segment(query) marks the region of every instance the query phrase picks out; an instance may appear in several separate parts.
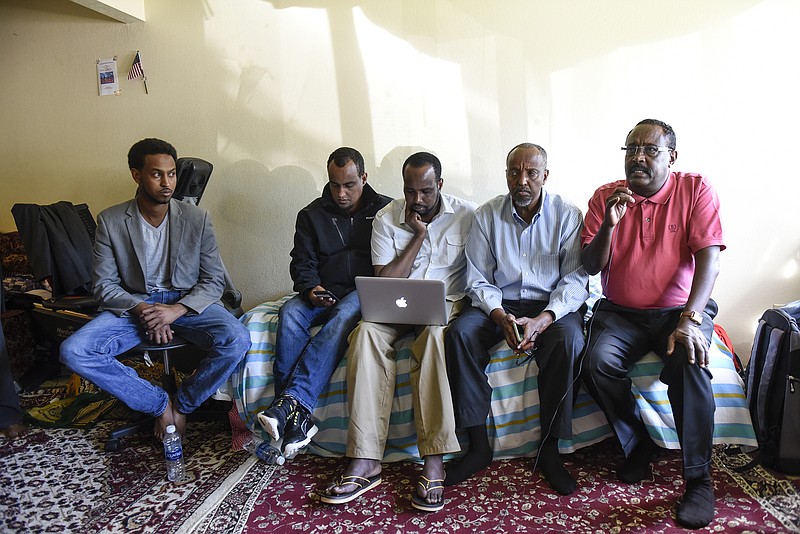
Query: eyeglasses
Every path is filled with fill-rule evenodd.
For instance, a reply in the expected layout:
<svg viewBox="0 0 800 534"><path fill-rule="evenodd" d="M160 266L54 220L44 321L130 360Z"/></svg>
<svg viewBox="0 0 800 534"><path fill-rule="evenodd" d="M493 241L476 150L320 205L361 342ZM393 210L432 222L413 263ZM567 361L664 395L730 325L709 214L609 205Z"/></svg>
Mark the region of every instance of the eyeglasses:
<svg viewBox="0 0 800 534"><path fill-rule="evenodd" d="M516 354L515 363L517 366L526 364L535 357L535 347L533 348Z"/></svg>
<svg viewBox="0 0 800 534"><path fill-rule="evenodd" d="M658 146L654 145L630 145L621 147L621 150L625 151L627 156L634 156L638 154L640 149L642 149L645 155L652 158L657 156L661 152L671 152L673 149L669 147Z"/></svg>

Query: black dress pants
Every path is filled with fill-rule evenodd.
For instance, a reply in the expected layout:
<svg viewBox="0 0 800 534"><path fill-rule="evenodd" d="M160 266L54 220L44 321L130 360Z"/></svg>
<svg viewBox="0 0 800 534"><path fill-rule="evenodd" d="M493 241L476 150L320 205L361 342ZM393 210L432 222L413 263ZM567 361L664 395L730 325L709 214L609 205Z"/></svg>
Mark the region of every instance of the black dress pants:
<svg viewBox="0 0 800 534"><path fill-rule="evenodd" d="M465 428L484 424L490 408L492 390L485 371L490 360L489 349L505 337L503 331L481 309L470 306L448 328L445 337L447 371L454 405L457 428ZM582 313L572 312L553 323L538 337L534 357L539 368L538 382L540 402L540 422L543 438L547 435L565 439L571 438L572 425L573 389L575 366L584 346ZM541 313L547 305L547 301L503 301L504 308L518 317L533 317Z"/></svg>
<svg viewBox="0 0 800 534"><path fill-rule="evenodd" d="M630 454L642 439L649 439L646 428L639 415L627 373L630 367L652 350L665 362L660 378L668 387L668 394L683 455L684 479L700 478L706 474L711 460L715 406L710 371L695 364L689 365L685 347L678 342L672 355L666 356L667 339L677 325L684 307L647 310L641 310L622 307L603 299L596 304L589 326L586 356L583 375L588 389L605 413L626 455ZM703 313L701 330L709 344L713 333L713 318L717 312L717 304L710 299Z"/></svg>
<svg viewBox="0 0 800 534"><path fill-rule="evenodd" d="M22 411L20 406L11 371L2 325L0 325L0 428L5 428L22 421Z"/></svg>

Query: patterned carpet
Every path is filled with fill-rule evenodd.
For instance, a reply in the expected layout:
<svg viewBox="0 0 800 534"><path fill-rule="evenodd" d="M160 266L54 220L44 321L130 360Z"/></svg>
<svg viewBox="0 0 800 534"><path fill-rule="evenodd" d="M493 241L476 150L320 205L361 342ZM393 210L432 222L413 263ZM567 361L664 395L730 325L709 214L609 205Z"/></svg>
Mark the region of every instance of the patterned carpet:
<svg viewBox="0 0 800 534"><path fill-rule="evenodd" d="M327 532L435 533L466 532L686 532L675 525L673 508L683 489L678 453L665 450L654 465L654 478L633 487L615 482L613 470L621 455L611 439L565 457L568 469L578 478L578 490L572 496L555 496L527 459L498 461L469 482L446 490L447 505L441 513L425 514L412 510L409 499L420 466L408 463L385 464L383 484L350 504L337 507L321 504L313 491L323 487L343 469L345 460L303 455L281 467L268 466L230 448L230 430L221 423L190 423L185 443L189 481L175 486L166 480L161 447L145 435L128 438L128 446L119 453L103 453L103 439L119 421L105 421L90 429L36 429L26 438L11 442L0 439L0 532L17 533L56 532L85 533L106 532L210 533ZM714 453L714 476L717 513L714 521L704 532L778 533L800 531L800 481L758 467L739 474L733 469L749 461L749 456L719 447ZM47 401L47 395L25 399L27 405Z"/></svg>
<svg viewBox="0 0 800 534"><path fill-rule="evenodd" d="M103 441L109 430L119 425L119 421L105 421L90 429L36 429L27 437L11 442L0 439L0 533L75 532L189 532L208 510L222 500L254 463L245 452L230 452L230 433L222 423L197 423L190 425L184 446L187 463L188 481L177 486L167 481L162 448L145 434L130 438L123 452L103 453Z"/></svg>
<svg viewBox="0 0 800 534"><path fill-rule="evenodd" d="M419 467L408 463L384 465L383 484L355 501L338 507L322 504L313 492L327 484L346 465L343 459L302 456L279 469L257 464L205 521L199 532L241 532L249 534L296 531L309 532L372 532L395 533L506 532L587 532L606 533L625 532L657 533L687 532L674 522L674 507L683 490L680 475L680 458L676 452L664 452L654 466L654 479L634 486L616 483L610 468L619 460L617 449L611 439L568 456L568 469L579 477L579 489L574 495L564 497L555 495L537 473L532 474L530 460L509 460L495 462L478 477L446 492L447 506L442 512L422 514L412 510L409 499ZM700 532L784 533L800 531L800 500L795 483L758 467L739 475L732 469L749 461L749 456L718 448L713 459L717 513L714 522Z"/></svg>

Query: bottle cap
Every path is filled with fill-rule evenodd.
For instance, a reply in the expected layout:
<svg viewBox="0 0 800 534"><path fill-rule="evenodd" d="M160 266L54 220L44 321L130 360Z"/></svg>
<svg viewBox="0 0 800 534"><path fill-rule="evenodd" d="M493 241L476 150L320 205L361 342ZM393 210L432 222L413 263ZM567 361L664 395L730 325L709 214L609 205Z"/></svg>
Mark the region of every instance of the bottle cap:
<svg viewBox="0 0 800 534"><path fill-rule="evenodd" d="M285 458L282 456L278 456L276 459L276 464L280 466L284 465L285 461Z"/></svg>
<svg viewBox="0 0 800 534"><path fill-rule="evenodd" d="M166 428L166 433L172 433L176 432L176 428L175 425L168 425Z"/></svg>

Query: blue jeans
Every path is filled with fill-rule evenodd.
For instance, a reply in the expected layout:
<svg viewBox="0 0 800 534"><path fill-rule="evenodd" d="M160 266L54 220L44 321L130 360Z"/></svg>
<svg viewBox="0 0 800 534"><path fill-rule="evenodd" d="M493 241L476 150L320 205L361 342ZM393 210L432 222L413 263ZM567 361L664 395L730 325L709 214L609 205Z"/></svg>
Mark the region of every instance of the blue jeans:
<svg viewBox="0 0 800 534"><path fill-rule="evenodd" d="M352 291L331 307L315 307L297 295L280 307L276 346L276 353L273 369L276 397L281 394L291 396L309 411L313 411L318 398L329 382L331 377L347 348L347 338L361 318L360 302L356 291ZM310 332L311 328L322 324L321 330L312 337Z"/></svg>
<svg viewBox="0 0 800 534"><path fill-rule="evenodd" d="M111 312L103 312L63 342L60 348L60 360L68 368L122 401L134 410L155 416L162 414L167 407L168 395L163 389L139 377L134 370L118 361L115 357L146 341L146 335L139 319L133 315L120 317ZM191 376L183 381L174 398L174 408L185 414L192 412L224 383L250 346L249 331L220 304L213 304L200 314L186 314L175 321L172 326L174 332L207 353ZM145 302L171 304L179 300L181 293L174 291L160 291L152 294Z"/></svg>

